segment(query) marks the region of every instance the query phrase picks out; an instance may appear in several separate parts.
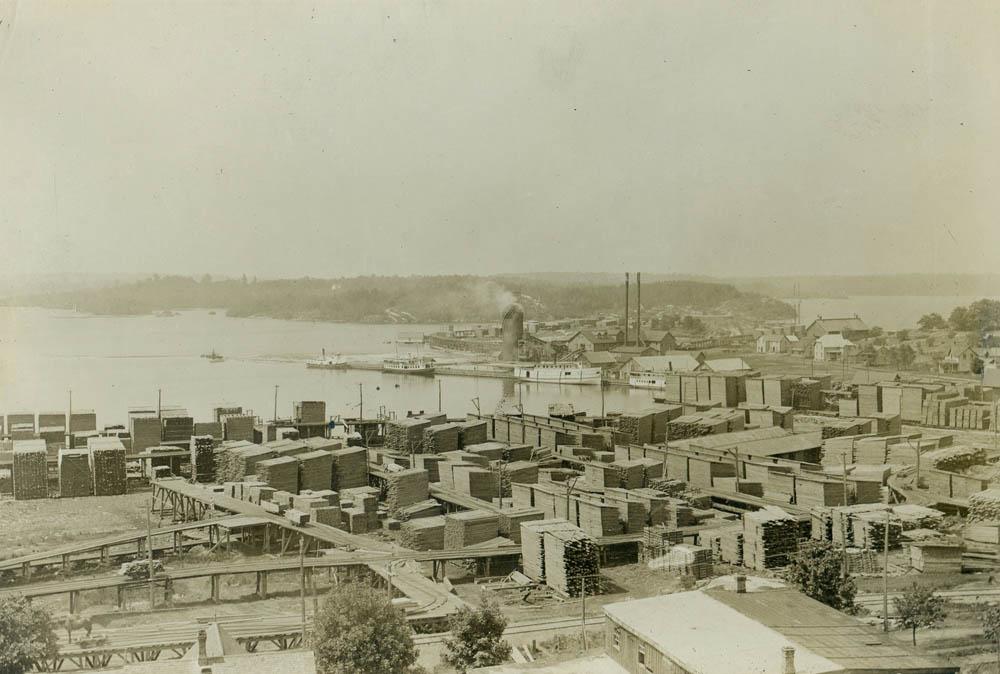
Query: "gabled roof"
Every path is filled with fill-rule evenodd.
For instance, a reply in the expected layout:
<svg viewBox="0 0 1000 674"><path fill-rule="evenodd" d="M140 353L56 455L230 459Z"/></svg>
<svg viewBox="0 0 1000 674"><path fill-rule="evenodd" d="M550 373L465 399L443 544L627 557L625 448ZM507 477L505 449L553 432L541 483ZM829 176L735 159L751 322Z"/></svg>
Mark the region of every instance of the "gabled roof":
<svg viewBox="0 0 1000 674"><path fill-rule="evenodd" d="M866 331L870 329L860 318L856 317L838 318L817 318L809 327L810 331L813 326L817 326L828 332L843 332L844 330L857 331Z"/></svg>
<svg viewBox="0 0 1000 674"><path fill-rule="evenodd" d="M206 655L209 659L216 658L222 658L234 655L246 655L247 651L217 623L212 623L205 627L206 637ZM182 658L186 660L199 660L199 645L196 641Z"/></svg>
<svg viewBox="0 0 1000 674"><path fill-rule="evenodd" d="M717 359L705 360L703 364L708 369L712 371L719 372L725 371L727 372L744 371L753 369L747 362L740 358L725 358Z"/></svg>
<svg viewBox="0 0 1000 674"><path fill-rule="evenodd" d="M824 334L815 341L823 346L823 348L842 348L854 346L853 342L845 339L840 333L833 333L829 334Z"/></svg>
<svg viewBox="0 0 1000 674"><path fill-rule="evenodd" d="M641 335L642 340L649 342L661 342L664 338L668 336L672 338L672 334L668 331L647 329L642 329Z"/></svg>
<svg viewBox="0 0 1000 674"><path fill-rule="evenodd" d="M632 370L652 372L670 372L674 371L687 372L694 371L702 362L689 354L669 354L671 355L647 356L634 356L630 362L634 364Z"/></svg>
<svg viewBox="0 0 1000 674"><path fill-rule="evenodd" d="M581 336L595 344L613 344L617 343L617 330L611 332L598 329L581 329L571 339Z"/></svg>
<svg viewBox="0 0 1000 674"><path fill-rule="evenodd" d="M581 355L583 359L592 365L602 365L613 364L618 361L613 353L606 351L584 351Z"/></svg>

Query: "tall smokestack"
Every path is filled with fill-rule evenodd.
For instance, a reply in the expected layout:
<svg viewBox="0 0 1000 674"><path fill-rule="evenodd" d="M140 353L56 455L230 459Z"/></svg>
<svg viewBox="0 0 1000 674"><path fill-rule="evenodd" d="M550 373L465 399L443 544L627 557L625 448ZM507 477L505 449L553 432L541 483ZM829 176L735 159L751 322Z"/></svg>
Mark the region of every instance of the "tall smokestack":
<svg viewBox="0 0 1000 674"><path fill-rule="evenodd" d="M637 315L636 340L638 345L642 345L641 318L641 272L636 272L637 282L636 280L637 288Z"/></svg>
<svg viewBox="0 0 1000 674"><path fill-rule="evenodd" d="M523 309L517 304L512 304L505 309L502 318L502 349L500 357L503 362L514 362L518 360L519 354L519 344L523 336L523 320L524 316Z"/></svg>
<svg viewBox="0 0 1000 674"><path fill-rule="evenodd" d="M626 347L629 343L629 288L630 274L626 271L625 290L625 342Z"/></svg>

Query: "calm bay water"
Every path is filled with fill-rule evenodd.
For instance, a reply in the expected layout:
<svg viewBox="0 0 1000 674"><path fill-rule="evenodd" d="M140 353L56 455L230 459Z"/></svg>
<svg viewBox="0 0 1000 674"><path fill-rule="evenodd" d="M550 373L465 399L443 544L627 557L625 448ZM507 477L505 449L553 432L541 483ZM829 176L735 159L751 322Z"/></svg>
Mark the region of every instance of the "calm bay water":
<svg viewBox="0 0 1000 674"><path fill-rule="evenodd" d="M401 333L432 332L441 326L333 324L253 318L227 318L222 312L188 311L173 317L96 317L69 312L27 308L0 308L0 413L66 410L71 389L74 409L95 409L99 425L125 422L129 406L156 405L158 389L162 389L163 404L185 406L197 420L210 420L213 404L237 403L265 418L272 417L275 384L278 388L278 416L290 416L293 400L326 400L329 414L356 414L362 383L366 416L382 406L403 416L407 410L437 410L439 380L443 410L455 417L474 410L476 397L483 412L493 412L504 393L513 404L519 396L526 412L544 414L550 401L573 402L577 408L599 414L601 407L601 390L595 386L516 385L511 381L450 376L418 377L357 370L337 371L306 369L304 360L318 356L322 348L353 358L376 360L396 352L394 341ZM604 390L607 410L640 410L652 401L652 392L613 388ZM227 359L214 365L199 355L215 349ZM439 360L449 360L449 354L427 350ZM400 353L424 348L399 346Z"/></svg>
<svg viewBox="0 0 1000 674"><path fill-rule="evenodd" d="M941 314L946 319L956 306L965 306L984 297L980 296L968 297L958 296L856 296L842 299L801 299L801 313L803 324L808 325L819 316L831 318L858 315L870 326L878 325L887 330L911 329L917 327L917 321L924 315L932 312ZM794 303L795 299L786 299L785 302ZM999 295L985 299L1000 299Z"/></svg>

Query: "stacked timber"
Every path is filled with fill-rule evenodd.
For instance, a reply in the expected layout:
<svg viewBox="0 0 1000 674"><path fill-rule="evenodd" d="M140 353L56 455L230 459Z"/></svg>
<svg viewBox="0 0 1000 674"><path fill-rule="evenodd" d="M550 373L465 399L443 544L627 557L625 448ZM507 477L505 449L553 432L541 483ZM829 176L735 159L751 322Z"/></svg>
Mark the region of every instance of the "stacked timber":
<svg viewBox="0 0 1000 674"><path fill-rule="evenodd" d="M711 548L682 544L677 544L666 549L663 555L653 561L649 565L680 575L692 575L696 581L712 575L712 552Z"/></svg>
<svg viewBox="0 0 1000 674"><path fill-rule="evenodd" d="M618 420L618 432L627 435L629 443L640 445L653 442L654 422L654 413L645 411L636 413L623 413Z"/></svg>
<svg viewBox="0 0 1000 674"><path fill-rule="evenodd" d="M505 456L506 445L498 442L487 442L465 447L463 451L457 455L467 460L476 461L471 457L476 457L480 460L486 463L491 461L506 460L510 460L510 456Z"/></svg>
<svg viewBox="0 0 1000 674"><path fill-rule="evenodd" d="M134 415L130 413L129 417L130 427L129 431L132 442L132 451L136 453L142 452L149 447L161 445L161 440L162 428L160 419L154 414Z"/></svg>
<svg viewBox="0 0 1000 674"><path fill-rule="evenodd" d="M501 535L508 538L517 544L521 544L521 523L545 519L543 511L537 508L522 507L520 508L508 508L501 511L499 515L498 529Z"/></svg>
<svg viewBox="0 0 1000 674"><path fill-rule="evenodd" d="M433 516L404 521L400 528L399 539L400 544L407 548L420 551L427 550L439 550L444 548L446 522L444 516Z"/></svg>
<svg viewBox="0 0 1000 674"><path fill-rule="evenodd" d="M744 513L744 561L746 566L758 570L777 568L787 566L791 560L790 556L797 552L800 529L796 519L780 508L768 507L759 511Z"/></svg>
<svg viewBox="0 0 1000 674"><path fill-rule="evenodd" d="M737 566L744 566L744 533L741 527L736 527L728 528L720 532L719 551L720 560L725 563Z"/></svg>
<svg viewBox="0 0 1000 674"><path fill-rule="evenodd" d="M509 483L537 484L539 476L539 467L537 463L528 461L515 461L510 463L502 464L501 470L505 480ZM506 487L504 496L510 496L510 492L509 487Z"/></svg>
<svg viewBox="0 0 1000 674"><path fill-rule="evenodd" d="M223 435L222 424L219 422L196 422L194 425L194 434L197 436L205 435L212 436L214 440L219 441L223 440Z"/></svg>
<svg viewBox="0 0 1000 674"><path fill-rule="evenodd" d="M576 508L576 518L581 529L591 536L598 537L617 535L622 533L621 519L618 507L614 504L576 497L571 500L571 506ZM554 502L561 514L566 509L561 498Z"/></svg>
<svg viewBox="0 0 1000 674"><path fill-rule="evenodd" d="M210 435L195 436L190 437L191 464L194 481L202 483L209 483L216 481L216 468L214 446L214 438Z"/></svg>
<svg viewBox="0 0 1000 674"><path fill-rule="evenodd" d="M440 503L433 499L428 499L401 508L395 517L401 521L407 521L413 519L426 518L440 515L444 512Z"/></svg>
<svg viewBox="0 0 1000 674"><path fill-rule="evenodd" d="M1000 521L1000 489L987 489L987 490L971 494L968 498L969 505L968 518L968 522L987 522Z"/></svg>
<svg viewBox="0 0 1000 674"><path fill-rule="evenodd" d="M332 482L333 458L329 451L317 450L300 454L293 457L298 462L298 477L300 490L312 490L317 491L330 489Z"/></svg>
<svg viewBox="0 0 1000 674"><path fill-rule="evenodd" d="M166 444L188 444L194 432L194 422L193 418L184 414L179 414L175 416L171 413L165 412L162 421L162 442Z"/></svg>
<svg viewBox="0 0 1000 674"><path fill-rule="evenodd" d="M580 530L566 520L558 518L538 520L521 522L522 565L524 574L533 581L545 582L545 542L544 535L547 531L562 530Z"/></svg>
<svg viewBox="0 0 1000 674"><path fill-rule="evenodd" d="M88 449L90 457L90 468L93 480L93 492L96 496L117 495L125 494L127 489L126 464L126 454L125 447L118 438L91 438L88 442Z"/></svg>
<svg viewBox="0 0 1000 674"><path fill-rule="evenodd" d="M273 458L277 455L269 448L244 441L225 441L216 450L216 479L221 482L242 480L248 475L256 474L257 462Z"/></svg>
<svg viewBox="0 0 1000 674"><path fill-rule="evenodd" d="M451 451L456 451L460 449L460 435L461 429L458 423L447 423L429 426L423 430L423 440L422 451L426 453L441 453Z"/></svg>
<svg viewBox="0 0 1000 674"><path fill-rule="evenodd" d="M676 441L690 438L699 437L712 434L712 429L701 423L702 419L699 415L684 415L668 422L666 431L667 437L670 441Z"/></svg>
<svg viewBox="0 0 1000 674"><path fill-rule="evenodd" d="M252 415L244 415L240 413L224 413L219 416L219 420L222 424L223 428L223 436L225 440L232 441L243 441L252 442L254 438L254 424L255 420Z"/></svg>
<svg viewBox="0 0 1000 674"><path fill-rule="evenodd" d="M479 510L472 510L453 513L445 516L444 542L447 548L460 548L490 540L497 537L499 532L499 523L497 514Z"/></svg>
<svg viewBox="0 0 1000 674"><path fill-rule="evenodd" d="M326 422L326 403L323 401L302 401L293 403L293 413L295 418L299 423L308 424L321 424Z"/></svg>
<svg viewBox="0 0 1000 674"><path fill-rule="evenodd" d="M581 596L582 588L586 587L588 594L595 592L598 585L599 561L599 550L597 544L579 528L548 530L544 532L545 580L547 586L566 596L574 597Z"/></svg>
<svg viewBox="0 0 1000 674"><path fill-rule="evenodd" d="M47 472L47 454L45 440L14 440L13 445L13 461L12 474L14 499L21 500L44 498L48 497Z"/></svg>
<svg viewBox="0 0 1000 674"><path fill-rule="evenodd" d="M256 463L256 474L259 480L278 491L284 491L294 494L298 493L298 462L294 457L286 456L263 460Z"/></svg>
<svg viewBox="0 0 1000 674"><path fill-rule="evenodd" d="M429 495L429 481L427 471L415 468L389 473L387 480L386 502L390 516L401 519L398 514L406 507L427 500Z"/></svg>
<svg viewBox="0 0 1000 674"><path fill-rule="evenodd" d="M390 452L403 454L418 453L423 453L423 432L433 424L430 420L411 417L387 422L384 443L384 448Z"/></svg>
<svg viewBox="0 0 1000 674"><path fill-rule="evenodd" d="M330 488L337 490L366 486L368 482L367 450L362 447L356 447L332 451L333 462L332 481Z"/></svg>
<svg viewBox="0 0 1000 674"><path fill-rule="evenodd" d="M859 512L851 515L851 524L854 545L861 548L882 550L885 546L886 516L881 512ZM902 530L901 522L897 519L890 517L888 533L889 548L898 548Z"/></svg>
<svg viewBox="0 0 1000 674"><path fill-rule="evenodd" d="M430 483L440 482L440 463L447 460L443 457L431 454L415 455L415 467L424 470L428 473L428 479Z"/></svg>
<svg viewBox="0 0 1000 674"><path fill-rule="evenodd" d="M643 529L642 550L642 556L641 561L645 562L663 555L665 551L674 545L683 543L683 532L661 525L648 526Z"/></svg>
<svg viewBox="0 0 1000 674"><path fill-rule="evenodd" d="M621 460L612 462L610 465L617 472L618 478L618 484L612 486L628 489L635 489L645 486L646 472L647 465L643 459L634 459L630 460Z"/></svg>
<svg viewBox="0 0 1000 674"><path fill-rule="evenodd" d="M342 515L340 506L328 506L314 507L311 511L313 519L316 523L322 524L337 528L342 528Z"/></svg>
<svg viewBox="0 0 1000 674"><path fill-rule="evenodd" d="M486 442L488 438L488 433L487 422L473 419L458 423L459 431L459 447L462 448L472 445Z"/></svg>
<svg viewBox="0 0 1000 674"><path fill-rule="evenodd" d="M88 450L82 449L64 449L59 450L58 459L59 489L61 498L65 498L89 496L92 494L93 482L90 470Z"/></svg>
<svg viewBox="0 0 1000 674"><path fill-rule="evenodd" d="M941 526L944 515L941 511L916 504L900 504L892 507L893 516L900 521L903 531L910 531L918 529L935 530Z"/></svg>
<svg viewBox="0 0 1000 674"><path fill-rule="evenodd" d="M669 527L674 529L683 527L694 526L696 522L693 508L684 501L677 499L671 498L668 503L666 510L665 524Z"/></svg>
<svg viewBox="0 0 1000 674"><path fill-rule="evenodd" d="M470 466L456 466L452 470L455 490L483 501L492 502L492 498L499 496L498 474L486 469Z"/></svg>

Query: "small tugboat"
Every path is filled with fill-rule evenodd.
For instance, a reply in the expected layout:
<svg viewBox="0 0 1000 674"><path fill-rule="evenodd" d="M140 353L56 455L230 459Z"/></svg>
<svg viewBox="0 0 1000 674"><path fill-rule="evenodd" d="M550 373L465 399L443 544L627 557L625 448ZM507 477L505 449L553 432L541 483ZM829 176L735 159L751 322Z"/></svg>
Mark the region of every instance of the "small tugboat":
<svg viewBox="0 0 1000 674"><path fill-rule="evenodd" d="M313 359L306 362L306 367L313 369L344 369L347 365L347 361L338 354L328 357L324 348L320 359Z"/></svg>
<svg viewBox="0 0 1000 674"><path fill-rule="evenodd" d="M383 359L383 371L393 373L423 375L433 375L435 370L434 365L435 361L431 358L416 356L406 356L398 357Z"/></svg>
<svg viewBox="0 0 1000 674"><path fill-rule="evenodd" d="M224 357L213 349L211 353L207 354L202 354L201 357L208 359L212 363L218 363L224 361Z"/></svg>

